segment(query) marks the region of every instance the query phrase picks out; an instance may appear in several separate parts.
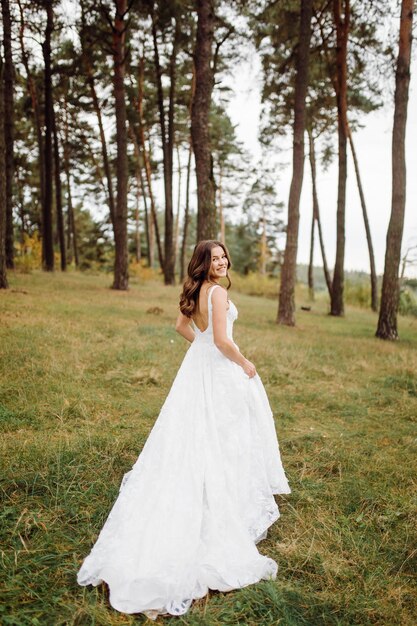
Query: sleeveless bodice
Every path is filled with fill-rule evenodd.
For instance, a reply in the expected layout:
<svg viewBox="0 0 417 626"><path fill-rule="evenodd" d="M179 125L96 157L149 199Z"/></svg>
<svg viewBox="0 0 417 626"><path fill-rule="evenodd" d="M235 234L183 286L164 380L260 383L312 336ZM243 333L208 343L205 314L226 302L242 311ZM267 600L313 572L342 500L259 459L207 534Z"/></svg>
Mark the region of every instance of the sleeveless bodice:
<svg viewBox="0 0 417 626"><path fill-rule="evenodd" d="M211 298L213 291L220 285L215 285L209 289L208 296L208 324L205 331L201 331L193 321L192 321L196 336L196 341L214 344L212 320L212 303ZM229 307L227 311L227 337L233 341L233 325L238 316L238 312L236 306L229 299Z"/></svg>

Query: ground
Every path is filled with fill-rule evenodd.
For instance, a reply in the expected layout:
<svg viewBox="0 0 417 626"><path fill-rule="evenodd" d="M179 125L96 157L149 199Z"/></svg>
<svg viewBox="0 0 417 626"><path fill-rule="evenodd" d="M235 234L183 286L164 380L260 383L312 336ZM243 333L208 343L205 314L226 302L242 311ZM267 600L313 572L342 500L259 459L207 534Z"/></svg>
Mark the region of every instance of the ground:
<svg viewBox="0 0 417 626"><path fill-rule="evenodd" d="M283 461L293 494L276 498L282 514L258 549L279 562L278 579L224 594L214 592L195 604L184 618L159 619L157 623L209 626L234 624L268 626L335 625L415 625L416 597L413 575L415 571L415 468L417 401L417 319L400 318L400 342L390 343L375 339L376 315L366 310L348 308L344 319L328 317L325 302L314 303L310 312L300 311L301 300L297 304L297 327L289 328L275 325L277 301L236 292L230 293L239 310L234 337L242 352L255 363L266 388L275 417ZM76 584L76 572L102 526L117 494L122 476L136 459L157 416L187 347L185 341L174 332L179 287L164 287L159 281L134 279L128 292L112 291L110 275L34 274L10 276L11 289L0 293L0 390L1 470L0 551L2 568L0 623L6 625L88 625L145 624L146 617L121 615L109 607L105 586L82 588Z"/></svg>

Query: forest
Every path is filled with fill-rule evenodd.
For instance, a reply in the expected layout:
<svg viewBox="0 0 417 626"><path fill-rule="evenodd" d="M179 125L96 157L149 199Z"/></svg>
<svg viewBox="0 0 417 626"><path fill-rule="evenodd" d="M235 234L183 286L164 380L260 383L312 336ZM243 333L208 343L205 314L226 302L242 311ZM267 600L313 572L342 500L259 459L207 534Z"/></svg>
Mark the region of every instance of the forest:
<svg viewBox="0 0 417 626"><path fill-rule="evenodd" d="M377 337L397 340L404 271L416 252L403 249L406 190L405 140L410 76L414 2L378 0L196 0L120 0L95 2L87 0L2 0L0 179L0 288L8 288L8 273L15 271L102 270L113 273L112 288L127 291L134 267L152 268L167 286L182 280L196 240L219 239L230 248L236 273L272 278L279 294L277 323L294 326L301 193L307 166L312 180L310 262L307 273L310 298L314 298L313 248L319 246L330 315L344 317L346 296L345 253L347 160L352 156L360 198L369 257L369 305L378 314ZM354 137L369 113L379 108L388 84L392 94L392 195L383 276L377 276L373 240ZM228 111L230 79L239 60L256 53L261 60L262 106L259 133L263 157L254 169L249 153L238 139ZM334 266L326 254L317 181L318 171L337 161L336 250ZM292 176L287 205L278 197L272 155L280 151L286 137L292 141ZM417 301L412 290L407 290L407 310L416 313Z"/></svg>
<svg viewBox="0 0 417 626"><path fill-rule="evenodd" d="M218 239L231 251L232 298L239 313L232 336L263 378L292 494L275 495L281 515L258 548L278 563L278 577L228 592L214 591L194 603L188 614L151 622L166 626L416 626L416 521L415 477L417 386L417 247L410 242L405 209L415 174L406 161L407 116L410 106L414 1L405 0L1 0L0 115L0 624L7 626L105 626L151 624L150 618L113 611L105 584L81 589L75 576L119 492L121 478L142 452L189 346L175 330L180 285L197 240ZM390 196L383 273L370 208L374 197L365 175L368 157L358 137L370 118L384 107L390 119ZM258 136L261 158L256 162L243 142L229 108L237 68L253 56L258 59L261 98ZM348 188L353 181L360 201L358 216L367 265L362 273L350 271L346 236L353 219ZM322 175L331 169L335 195L332 228L327 227ZM288 161L288 189L280 186L279 159ZM299 227L307 223L309 244L302 249Z"/></svg>

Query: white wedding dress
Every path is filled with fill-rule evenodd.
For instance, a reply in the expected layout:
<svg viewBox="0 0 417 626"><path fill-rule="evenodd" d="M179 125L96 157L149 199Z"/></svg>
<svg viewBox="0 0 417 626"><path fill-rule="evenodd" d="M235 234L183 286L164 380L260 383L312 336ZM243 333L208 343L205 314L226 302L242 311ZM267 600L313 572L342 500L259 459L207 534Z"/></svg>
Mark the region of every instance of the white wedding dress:
<svg viewBox="0 0 417 626"><path fill-rule="evenodd" d="M90 553L85 559L77 575L79 585L97 585L103 581L108 583L110 604L117 610L129 614L142 612L154 619L159 614L182 615L188 610L193 600L204 596L209 589L227 591L276 577L277 565L275 561L259 553L255 544L266 536L267 529L280 516L273 494L291 492L282 466L271 409L260 376L249 378L240 366L225 357L215 345L213 340L211 296L215 285L208 295L208 327L203 333L194 325L196 336L186 354L159 415L141 452L131 471L124 475L118 497ZM237 308L230 302L227 318L227 335L232 340L233 323L237 317Z"/></svg>

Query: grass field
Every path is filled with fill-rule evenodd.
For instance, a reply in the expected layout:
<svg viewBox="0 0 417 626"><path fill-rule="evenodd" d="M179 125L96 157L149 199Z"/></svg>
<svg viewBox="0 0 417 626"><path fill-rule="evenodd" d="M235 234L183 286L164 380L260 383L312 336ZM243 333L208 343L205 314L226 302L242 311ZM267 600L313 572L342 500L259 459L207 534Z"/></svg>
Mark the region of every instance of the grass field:
<svg viewBox="0 0 417 626"><path fill-rule="evenodd" d="M324 303L315 304L311 312L298 312L297 328L277 327L275 301L232 292L231 296L240 311L234 334L242 353L255 362L268 393L276 421L283 460L293 493L277 497L282 516L258 548L279 562L278 579L224 594L212 591L182 618L160 618L157 624L293 626L310 625L415 625L417 610L415 579L416 523L417 318L400 318L400 342L388 343L375 339L376 316L366 310L348 309L345 320L328 317ZM0 293L1 536L1 588L0 621L1 625L108 625L152 623L143 616L121 615L109 607L105 586L80 588L75 579L78 567L90 549L116 497L122 476L136 459L155 420L187 347L185 341L173 331L179 288L134 279L129 293L110 291L110 276L32 274L10 276L11 290Z"/></svg>

